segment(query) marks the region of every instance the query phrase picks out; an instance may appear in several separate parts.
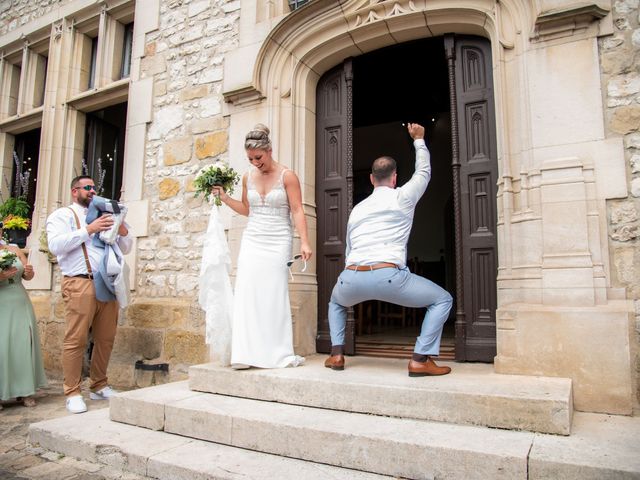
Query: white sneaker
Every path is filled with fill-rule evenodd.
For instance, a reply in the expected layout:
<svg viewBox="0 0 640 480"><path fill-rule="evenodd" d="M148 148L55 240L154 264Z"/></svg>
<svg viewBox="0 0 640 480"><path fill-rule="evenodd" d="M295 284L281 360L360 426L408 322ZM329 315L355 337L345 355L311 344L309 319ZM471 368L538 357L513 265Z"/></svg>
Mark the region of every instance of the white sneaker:
<svg viewBox="0 0 640 480"><path fill-rule="evenodd" d="M110 399L113 395L118 393L109 386L107 386L96 392L90 392L90 399L93 400L106 400Z"/></svg>
<svg viewBox="0 0 640 480"><path fill-rule="evenodd" d="M81 395L74 395L66 398L66 409L71 413L77 414L78 413L82 413L87 411L87 407Z"/></svg>

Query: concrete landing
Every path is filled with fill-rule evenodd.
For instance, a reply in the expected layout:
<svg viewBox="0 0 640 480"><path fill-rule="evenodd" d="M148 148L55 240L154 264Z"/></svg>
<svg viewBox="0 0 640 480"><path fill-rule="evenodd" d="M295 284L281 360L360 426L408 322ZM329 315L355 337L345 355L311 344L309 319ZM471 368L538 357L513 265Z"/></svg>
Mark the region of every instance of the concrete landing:
<svg viewBox="0 0 640 480"><path fill-rule="evenodd" d="M256 452L135 427L110 421L108 417L108 409L101 409L78 415L74 415L32 424L29 433L29 443L87 462L108 465L119 470L162 480L191 480L195 479L222 480L258 479L263 480L286 479L332 480L389 480L389 477Z"/></svg>
<svg viewBox="0 0 640 480"><path fill-rule="evenodd" d="M455 424L474 425L566 435L570 434L573 410L571 379L559 378L495 374L492 365L438 362L452 366L452 374L440 377L409 378L407 374L407 361L356 356L347 358L345 371L333 371L323 366L326 355L308 356L303 367L284 369L254 369L238 371L209 364L191 366L189 372L189 386L191 390L313 407L413 419L440 421Z"/></svg>

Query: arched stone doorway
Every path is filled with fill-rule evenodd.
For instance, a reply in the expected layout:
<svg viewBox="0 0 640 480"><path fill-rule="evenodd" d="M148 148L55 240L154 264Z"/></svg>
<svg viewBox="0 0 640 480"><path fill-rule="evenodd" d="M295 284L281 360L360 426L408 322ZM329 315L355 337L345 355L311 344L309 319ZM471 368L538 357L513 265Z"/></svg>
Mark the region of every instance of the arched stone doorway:
<svg viewBox="0 0 640 480"><path fill-rule="evenodd" d="M317 117L316 194L318 218L318 351L328 352L327 303L336 277L344 265L346 222L350 209L372 191L368 176L371 161L379 155L392 155L398 162L399 185L408 180L413 172L413 149L402 123L412 120L425 125L427 143L431 152L432 182L417 208L408 248L407 263L412 271L441 285L454 295L456 305L445 328L441 358L482 361L492 361L495 354L495 328L497 260L495 187L497 172L493 93L489 42L482 37L433 37L385 48L347 60L323 76L317 88ZM411 353L425 310L398 307L373 300L354 307L348 316L346 352L351 353L403 357ZM417 67L428 69L428 76L417 75Z"/></svg>

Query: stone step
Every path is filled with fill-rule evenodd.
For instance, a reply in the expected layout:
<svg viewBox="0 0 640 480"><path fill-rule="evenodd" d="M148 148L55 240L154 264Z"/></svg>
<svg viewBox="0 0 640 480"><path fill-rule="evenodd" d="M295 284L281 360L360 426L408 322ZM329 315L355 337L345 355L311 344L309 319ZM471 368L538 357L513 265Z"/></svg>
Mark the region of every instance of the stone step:
<svg viewBox="0 0 640 480"><path fill-rule="evenodd" d="M126 472L162 480L190 480L194 479L223 480L272 479L347 480L392 480L390 477L262 453L145 429L110 421L108 409L103 408L80 415L73 415L32 424L29 430L29 442L43 448L85 461L106 464Z"/></svg>
<svg viewBox="0 0 640 480"><path fill-rule="evenodd" d="M111 419L190 437L309 461L404 478L497 479L503 478L528 480L556 478L590 480L607 478L626 479L640 479L640 417L631 417L591 414L576 412L571 436L567 436L513 431L353 413L232 397L191 391L186 381L122 393L111 399L110 412ZM82 425L81 416L75 416L76 425ZM299 475L278 478L306 478Z"/></svg>
<svg viewBox="0 0 640 480"><path fill-rule="evenodd" d="M168 431L159 432L107 420L107 408L30 425L29 441L50 450L88 461L106 464L132 473L160 479L184 480L203 479L366 479L391 478L365 473L372 470L381 470L400 477L421 479L432 478L466 479L485 478L594 480L607 478L640 479L640 417L611 416L576 412L571 436L518 432L342 412L230 397L189 391L187 381L118 394L110 402L110 417L127 418L130 422ZM364 471L338 468L338 464L349 464ZM214 439L229 446L202 441L196 438ZM312 461L284 457L289 455L301 457Z"/></svg>
<svg viewBox="0 0 640 480"><path fill-rule="evenodd" d="M452 367L452 374L440 377L407 377L407 360L364 357L347 357L345 371L335 371L325 368L323 363L326 356L314 355L307 358L304 367L284 369L254 369L237 371L210 364L191 366L189 372L189 385L192 390L269 401L321 408L406 418L566 435L570 434L573 409L571 379L559 378L495 374L492 365L438 362Z"/></svg>
<svg viewBox="0 0 640 480"><path fill-rule="evenodd" d="M527 474L527 459L534 437L533 433L502 430L322 409L191 391L185 381L118 394L110 400L110 416L112 420L211 442L334 466L405 478L525 479Z"/></svg>

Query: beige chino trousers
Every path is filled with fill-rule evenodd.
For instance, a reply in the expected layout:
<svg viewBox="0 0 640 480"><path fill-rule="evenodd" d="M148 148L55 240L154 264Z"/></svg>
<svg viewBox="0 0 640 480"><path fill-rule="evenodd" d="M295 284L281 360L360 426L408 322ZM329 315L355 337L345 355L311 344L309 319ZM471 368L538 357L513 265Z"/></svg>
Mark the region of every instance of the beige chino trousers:
<svg viewBox="0 0 640 480"><path fill-rule="evenodd" d="M65 319L66 323L62 355L62 363L64 379L64 394L68 396L80 394L82 378L83 358L87 345L89 329L92 328L94 346L92 352L90 370L90 391L97 391L108 385L107 369L117 329L118 306L117 301L101 302L96 299L94 285L92 280L78 277L64 277L62 281L62 296L65 308Z"/></svg>

